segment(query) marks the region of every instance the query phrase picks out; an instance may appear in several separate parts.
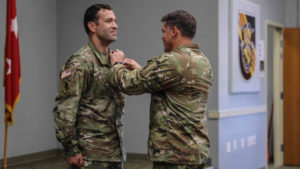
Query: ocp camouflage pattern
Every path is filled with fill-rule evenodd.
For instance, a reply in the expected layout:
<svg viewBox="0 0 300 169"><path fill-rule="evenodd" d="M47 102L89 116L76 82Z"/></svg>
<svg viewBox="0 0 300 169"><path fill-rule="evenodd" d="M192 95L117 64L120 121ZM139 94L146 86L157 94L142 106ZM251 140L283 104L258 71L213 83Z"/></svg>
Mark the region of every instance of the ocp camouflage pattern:
<svg viewBox="0 0 300 169"><path fill-rule="evenodd" d="M58 91L54 110L54 114L56 125L56 134L57 138L62 144L67 156L75 156L81 152L86 160L107 161L119 162L123 158L124 159L126 155L123 148L122 143L123 124L122 117L124 113L124 97L121 92L114 89L107 81L110 66L108 54L100 54L90 40L87 45L84 46L71 56L62 68ZM71 74L62 73L66 70L71 71Z"/></svg>
<svg viewBox="0 0 300 169"><path fill-rule="evenodd" d="M135 95L145 93L151 93L150 120L150 131L148 143L148 152L152 160L171 163L186 164L202 164L206 162L210 146L207 129L207 121L205 113L207 108L207 101L209 92L212 85L213 75L210 63L203 53L199 49L199 45L195 44L189 44L191 45L181 46L170 52L164 53L148 61L148 65L140 69L129 71L121 64L115 65L111 70L110 82L120 90L129 95Z"/></svg>

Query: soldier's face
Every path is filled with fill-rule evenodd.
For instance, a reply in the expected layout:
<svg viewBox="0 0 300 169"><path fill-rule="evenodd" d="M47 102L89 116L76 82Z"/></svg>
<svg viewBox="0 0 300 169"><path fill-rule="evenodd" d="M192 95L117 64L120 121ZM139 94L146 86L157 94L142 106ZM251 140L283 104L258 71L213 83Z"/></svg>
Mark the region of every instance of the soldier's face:
<svg viewBox="0 0 300 169"><path fill-rule="evenodd" d="M173 50L173 33L170 27L166 26L166 24L164 21L163 24L161 31L162 29L162 36L161 38L164 44L164 50L165 52L169 52L169 51Z"/></svg>
<svg viewBox="0 0 300 169"><path fill-rule="evenodd" d="M116 16L115 16L113 11L112 10L102 9L99 11L98 12L98 16L99 16L98 20L96 24L95 32L97 36L101 41L105 41L109 43L113 42L117 40L117 30L118 26L116 23Z"/></svg>

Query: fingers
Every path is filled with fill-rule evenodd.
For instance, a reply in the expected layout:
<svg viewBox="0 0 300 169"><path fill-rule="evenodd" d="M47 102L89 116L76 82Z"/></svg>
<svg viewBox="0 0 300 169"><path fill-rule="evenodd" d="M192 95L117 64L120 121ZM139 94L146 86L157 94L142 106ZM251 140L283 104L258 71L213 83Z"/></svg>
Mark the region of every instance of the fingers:
<svg viewBox="0 0 300 169"><path fill-rule="evenodd" d="M125 61L132 62L134 60L127 58L126 57Z"/></svg>
<svg viewBox="0 0 300 169"><path fill-rule="evenodd" d="M127 58L125 58L125 56L122 50L117 49L110 51L110 59L111 65L115 65L113 64L117 62L122 62L127 69L132 70L137 68L141 68L141 67L135 60Z"/></svg>
<svg viewBox="0 0 300 169"><path fill-rule="evenodd" d="M111 58L123 58L124 60L125 56L124 54L123 51L119 50L117 50L119 51L115 50L113 51L111 51L109 55L110 55Z"/></svg>
<svg viewBox="0 0 300 169"><path fill-rule="evenodd" d="M109 53L113 53L111 54L118 52L122 52L123 54L123 51L118 49L114 49L116 50L113 50Z"/></svg>
<svg viewBox="0 0 300 169"><path fill-rule="evenodd" d="M130 61L124 61L124 63L122 64L126 65L130 66L128 65L133 66L134 64L134 63Z"/></svg>
<svg viewBox="0 0 300 169"><path fill-rule="evenodd" d="M132 60L127 58L124 60L124 64L127 64L132 63Z"/></svg>
<svg viewBox="0 0 300 169"><path fill-rule="evenodd" d="M124 51L122 51L118 49L114 49L116 50L112 50L109 55L110 55L110 61L112 66L117 62L122 62L123 64L125 56L123 52Z"/></svg>
<svg viewBox="0 0 300 169"><path fill-rule="evenodd" d="M128 69L131 70L132 68L130 65L126 64L123 65Z"/></svg>
<svg viewBox="0 0 300 169"><path fill-rule="evenodd" d="M79 167L82 167L84 163L83 161L83 157L82 154L79 158Z"/></svg>
<svg viewBox="0 0 300 169"><path fill-rule="evenodd" d="M123 65L127 68L125 69L131 70L129 71L136 69L130 65Z"/></svg>
<svg viewBox="0 0 300 169"><path fill-rule="evenodd" d="M83 156L80 154L81 155L77 156L76 161L75 160L73 164L77 166L79 168L81 168L83 165Z"/></svg>
<svg viewBox="0 0 300 169"><path fill-rule="evenodd" d="M66 161L71 165L77 166L77 167L81 168L82 167L84 163L82 154L80 154L74 157L70 157L66 158Z"/></svg>

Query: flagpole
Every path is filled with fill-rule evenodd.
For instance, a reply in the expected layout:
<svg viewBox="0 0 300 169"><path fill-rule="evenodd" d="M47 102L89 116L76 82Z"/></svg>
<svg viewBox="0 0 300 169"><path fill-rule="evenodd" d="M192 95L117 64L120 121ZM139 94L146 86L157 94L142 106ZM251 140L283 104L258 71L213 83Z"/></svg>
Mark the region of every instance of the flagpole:
<svg viewBox="0 0 300 169"><path fill-rule="evenodd" d="M7 169L7 159L8 129L9 125L13 125L13 111L15 106L19 99L19 88L21 76L20 61L19 47L18 32L17 15L16 0L7 0L7 4L6 31L5 55L5 60L6 62L4 67L5 77L4 75L5 85L5 123L5 137L4 152L3 165L3 169Z"/></svg>
<svg viewBox="0 0 300 169"><path fill-rule="evenodd" d="M7 145L8 131L8 125L5 125L5 139L4 152L3 167L3 169L7 169Z"/></svg>

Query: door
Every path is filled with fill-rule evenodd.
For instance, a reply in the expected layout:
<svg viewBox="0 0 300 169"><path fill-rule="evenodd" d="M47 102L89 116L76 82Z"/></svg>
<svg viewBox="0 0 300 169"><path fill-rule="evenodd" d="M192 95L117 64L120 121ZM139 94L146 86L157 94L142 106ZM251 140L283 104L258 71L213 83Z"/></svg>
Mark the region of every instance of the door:
<svg viewBox="0 0 300 169"><path fill-rule="evenodd" d="M284 30L284 163L290 165L300 165L300 28L288 28Z"/></svg>

